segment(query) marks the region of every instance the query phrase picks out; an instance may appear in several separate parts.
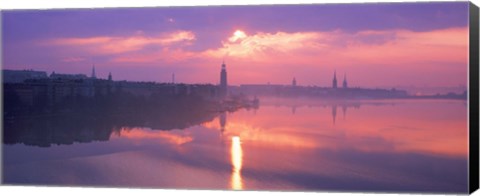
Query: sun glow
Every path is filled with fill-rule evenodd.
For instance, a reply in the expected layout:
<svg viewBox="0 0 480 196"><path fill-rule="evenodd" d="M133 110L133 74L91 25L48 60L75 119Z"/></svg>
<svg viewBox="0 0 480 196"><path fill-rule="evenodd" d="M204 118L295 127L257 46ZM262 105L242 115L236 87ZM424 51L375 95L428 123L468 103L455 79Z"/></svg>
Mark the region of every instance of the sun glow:
<svg viewBox="0 0 480 196"><path fill-rule="evenodd" d="M240 30L236 30L233 35L233 36L229 38L230 43L231 42L235 42L235 41L243 39L247 37L246 33Z"/></svg>

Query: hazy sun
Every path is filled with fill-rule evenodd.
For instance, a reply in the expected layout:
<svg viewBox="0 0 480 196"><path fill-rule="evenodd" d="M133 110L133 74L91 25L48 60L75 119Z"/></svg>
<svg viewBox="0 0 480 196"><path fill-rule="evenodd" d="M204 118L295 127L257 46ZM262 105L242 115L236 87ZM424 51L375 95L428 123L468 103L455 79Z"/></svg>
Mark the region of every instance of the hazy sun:
<svg viewBox="0 0 480 196"><path fill-rule="evenodd" d="M233 37L232 35L229 39L230 42L234 42L240 39L242 39L246 37L247 36L244 32L240 30L236 30L233 35Z"/></svg>

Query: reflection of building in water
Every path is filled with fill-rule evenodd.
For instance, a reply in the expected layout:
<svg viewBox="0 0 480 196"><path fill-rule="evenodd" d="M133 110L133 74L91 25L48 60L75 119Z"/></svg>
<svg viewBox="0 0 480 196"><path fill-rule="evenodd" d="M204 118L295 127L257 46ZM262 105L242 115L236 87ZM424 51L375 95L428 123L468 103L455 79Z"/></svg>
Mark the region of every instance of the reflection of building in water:
<svg viewBox="0 0 480 196"><path fill-rule="evenodd" d="M222 112L219 117L219 119L221 130L220 130L222 134L225 130L226 122L226 112Z"/></svg>
<svg viewBox="0 0 480 196"><path fill-rule="evenodd" d="M345 120L346 117L347 107L346 105L342 105L343 119Z"/></svg>
<svg viewBox="0 0 480 196"><path fill-rule="evenodd" d="M292 106L292 114L295 114L296 112L296 107L298 106Z"/></svg>
<svg viewBox="0 0 480 196"><path fill-rule="evenodd" d="M231 162L232 166L231 183L231 188L235 190L242 190L243 188L243 183L241 173L243 159L243 155L240 138L241 137L235 136L233 137L232 138L231 149L230 154L231 152Z"/></svg>
<svg viewBox="0 0 480 196"><path fill-rule="evenodd" d="M337 112L337 105L333 105L332 108L332 114L333 120L333 124L335 124Z"/></svg>

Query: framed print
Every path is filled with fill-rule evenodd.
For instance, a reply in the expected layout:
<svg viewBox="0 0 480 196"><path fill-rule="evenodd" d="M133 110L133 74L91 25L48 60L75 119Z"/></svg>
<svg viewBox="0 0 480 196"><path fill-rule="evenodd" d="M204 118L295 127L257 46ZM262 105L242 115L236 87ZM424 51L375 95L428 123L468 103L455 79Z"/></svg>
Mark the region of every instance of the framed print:
<svg viewBox="0 0 480 196"><path fill-rule="evenodd" d="M479 22L478 7L469 1L434 2L254 5L232 5L65 9L2 10L2 185L43 186L267 191L468 194L478 189L478 124Z"/></svg>

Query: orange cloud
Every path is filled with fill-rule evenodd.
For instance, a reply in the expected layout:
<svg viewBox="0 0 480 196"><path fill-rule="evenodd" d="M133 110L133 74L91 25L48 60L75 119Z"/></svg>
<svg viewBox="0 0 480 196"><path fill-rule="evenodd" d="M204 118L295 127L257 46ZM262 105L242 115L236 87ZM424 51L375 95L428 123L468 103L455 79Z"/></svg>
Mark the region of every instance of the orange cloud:
<svg viewBox="0 0 480 196"><path fill-rule="evenodd" d="M466 63L466 55L468 48L468 28L452 28L426 32L415 32L406 30L364 31L353 33L342 32L338 30L326 32L298 32L294 33L278 32L273 34L260 32L249 36L244 34L241 39L236 35L229 38L229 42L223 42L222 47L205 51L203 55L213 58L220 58L227 56L238 59L267 63L287 63L302 64L306 63L315 64L368 64L401 65L434 61L441 62L459 62Z"/></svg>
<svg viewBox="0 0 480 196"><path fill-rule="evenodd" d="M196 39L194 33L189 31L177 31L175 32L167 33L159 35L154 37L150 37L142 35L138 35L123 37L101 37L79 38L61 38L50 40L41 44L46 45L51 45L66 46L77 47L85 50L91 53L102 54L115 54L136 51L140 50L149 45L154 45L167 46L178 43L188 43Z"/></svg>
<svg viewBox="0 0 480 196"><path fill-rule="evenodd" d="M284 54L295 50L304 48L317 49L322 45L313 41L322 38L322 33L306 32L292 33L278 32L274 34L261 32L251 36L240 33L229 38L229 42L224 42L221 48L204 51L205 56L216 58L220 58L224 56L228 56L238 58L246 58L253 59L256 61L268 60L269 59L277 54Z"/></svg>
<svg viewBox="0 0 480 196"><path fill-rule="evenodd" d="M241 39L223 41L221 47L204 51L200 56L209 59L220 59L227 57L228 63L235 66L228 69L242 76L238 78L232 75L232 84L279 82L285 82L295 76L302 75L302 85L321 85L328 84L334 69L343 69L350 73L355 73L351 78L355 86L373 86L382 81L383 85L410 85L414 84L425 85L454 86L465 83L465 79L467 75L468 28L451 28L422 32L416 32L402 29L377 31L363 31L351 33L338 30L325 32L301 32L289 33L285 32L269 33L260 32L252 35L247 35ZM381 74L376 78L371 77L372 72L366 72L367 69ZM257 77L246 77L266 72L272 73L267 78L263 73ZM407 77L416 79L407 81ZM442 79L448 77L448 80Z"/></svg>
<svg viewBox="0 0 480 196"><path fill-rule="evenodd" d="M242 31L238 30L234 32L233 36L231 36L228 40L231 42L237 42L235 41L243 39L248 36Z"/></svg>
<svg viewBox="0 0 480 196"><path fill-rule="evenodd" d="M112 62L119 63L149 63L154 62L161 61L169 63L181 61L193 58L198 56L196 53L183 50L184 49L176 49L164 48L159 51L151 52L147 53L125 54L121 56L115 57L111 60Z"/></svg>
<svg viewBox="0 0 480 196"><path fill-rule="evenodd" d="M213 69L226 56L228 68L234 74L229 77L230 84L289 82L296 75L302 85L325 85L329 83L334 69L356 74L349 75L353 86L372 87L381 83L386 86L405 85L424 85L453 86L465 84L467 75L468 28L452 28L421 32L400 29L388 30L371 30L356 32L346 32L339 30L319 32L277 32L273 33L259 32L251 34L238 30L231 35L224 38L219 47L202 50L191 50L188 46L192 43L202 47L201 42L194 42L196 38L194 32L184 31L179 31L167 33L152 37L145 36L141 31L131 36L114 37L66 38L51 40L45 43L57 46L66 46L79 49L90 54L101 55L111 55L108 60L110 64L143 65L151 66L166 65L170 66L176 63L180 63L185 66L205 68L210 65L212 69L203 69L209 73L192 76L191 81L214 82L212 74L217 73L218 66ZM371 77L371 73L366 69L381 73L376 77ZM266 72L270 73L269 77L264 76ZM190 73L183 73L185 77Z"/></svg>

